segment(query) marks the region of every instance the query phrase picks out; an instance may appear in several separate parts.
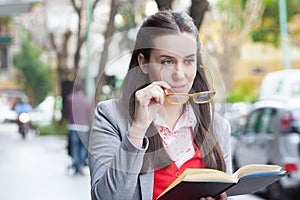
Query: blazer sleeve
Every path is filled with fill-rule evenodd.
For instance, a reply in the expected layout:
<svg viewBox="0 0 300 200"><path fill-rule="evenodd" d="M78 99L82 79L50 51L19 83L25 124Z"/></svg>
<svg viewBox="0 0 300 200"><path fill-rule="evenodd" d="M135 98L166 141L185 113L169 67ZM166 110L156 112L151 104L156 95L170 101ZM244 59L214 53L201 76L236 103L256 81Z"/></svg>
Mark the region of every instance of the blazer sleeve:
<svg viewBox="0 0 300 200"><path fill-rule="evenodd" d="M120 113L115 103L112 100L104 102L100 102L95 109L95 114L89 142L89 164L91 176L91 195L93 200L99 200L97 199L106 200L132 199L138 191L138 178L142 165L145 152L148 146L148 141L146 137L144 140L144 148L139 149L132 145L127 136L127 121Z"/></svg>
<svg viewBox="0 0 300 200"><path fill-rule="evenodd" d="M223 153L226 165L226 173L231 174L232 174L232 165L231 146L231 139L230 141L231 135L231 128L229 122L219 114L217 113L215 113L214 119L215 126L215 130L217 137L218 140Z"/></svg>

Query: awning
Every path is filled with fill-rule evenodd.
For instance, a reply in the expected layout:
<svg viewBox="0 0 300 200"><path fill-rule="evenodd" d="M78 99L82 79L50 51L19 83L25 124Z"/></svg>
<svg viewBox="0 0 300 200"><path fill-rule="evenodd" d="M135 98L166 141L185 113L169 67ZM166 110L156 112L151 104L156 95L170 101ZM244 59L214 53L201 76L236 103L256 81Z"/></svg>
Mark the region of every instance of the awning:
<svg viewBox="0 0 300 200"><path fill-rule="evenodd" d="M32 6L32 4L36 1L16 0L0 0L0 17L5 17L14 15L28 12L31 10Z"/></svg>
<svg viewBox="0 0 300 200"><path fill-rule="evenodd" d="M12 37L10 36L1 36L0 34L0 45L7 45L11 44L12 41Z"/></svg>

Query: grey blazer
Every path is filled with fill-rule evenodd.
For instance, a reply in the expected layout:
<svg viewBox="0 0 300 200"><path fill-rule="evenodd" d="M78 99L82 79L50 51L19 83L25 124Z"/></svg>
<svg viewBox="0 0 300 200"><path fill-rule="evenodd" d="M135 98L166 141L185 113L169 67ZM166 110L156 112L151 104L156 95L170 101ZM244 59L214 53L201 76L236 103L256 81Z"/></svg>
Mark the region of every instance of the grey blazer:
<svg viewBox="0 0 300 200"><path fill-rule="evenodd" d="M127 136L127 131L130 125L127 119L130 116L123 110L119 100L110 100L108 101L100 102L95 110L95 116L92 129L89 140L89 165L91 177L91 196L93 200L152 200L153 185L154 175L153 171L143 174L139 174L143 162L143 158L148 147L148 140L146 136L144 139L144 144L143 148L137 148L133 145L132 145ZM227 167L227 173L231 173L232 166L231 163L230 136L230 127L228 122L216 113L214 121L216 131L225 159Z"/></svg>

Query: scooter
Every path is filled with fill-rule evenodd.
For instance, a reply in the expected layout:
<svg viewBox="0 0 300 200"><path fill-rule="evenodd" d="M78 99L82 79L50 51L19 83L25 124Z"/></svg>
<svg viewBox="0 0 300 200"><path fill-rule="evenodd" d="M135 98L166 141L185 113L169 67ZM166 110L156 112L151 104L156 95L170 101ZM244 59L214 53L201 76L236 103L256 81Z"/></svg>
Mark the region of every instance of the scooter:
<svg viewBox="0 0 300 200"><path fill-rule="evenodd" d="M22 112L24 113L21 113L18 117L19 132L22 136L23 139L25 139L26 135L29 131L31 126L30 121L30 117L28 113Z"/></svg>

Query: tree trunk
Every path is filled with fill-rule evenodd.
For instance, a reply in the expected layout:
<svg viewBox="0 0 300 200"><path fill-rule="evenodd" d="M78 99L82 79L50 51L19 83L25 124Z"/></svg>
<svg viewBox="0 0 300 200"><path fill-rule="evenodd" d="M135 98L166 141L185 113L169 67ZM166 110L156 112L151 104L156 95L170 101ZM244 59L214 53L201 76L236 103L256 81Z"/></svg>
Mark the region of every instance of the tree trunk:
<svg viewBox="0 0 300 200"><path fill-rule="evenodd" d="M100 99L100 97L102 93L102 87L104 84L106 80L105 71L105 67L108 57L109 50L109 46L111 42L111 36L113 35L115 28L115 15L116 15L120 4L118 0L111 0L111 4L110 9L111 7L109 19L104 37L105 37L105 40L102 53L101 54L101 58L98 72L95 85L96 85L95 102L97 103Z"/></svg>
<svg viewBox="0 0 300 200"><path fill-rule="evenodd" d="M68 44L71 34L72 34L70 30L68 30L64 33L63 40L63 44L61 48L58 48L56 43L54 33L50 33L50 40L52 47L55 52L56 55L57 65L58 78L57 83L59 84L63 81L67 80L70 74L70 71L67 66L67 60L69 52L68 49ZM57 89L60 90L61 87L57 85ZM61 94L61 91L58 91L59 94Z"/></svg>
<svg viewBox="0 0 300 200"><path fill-rule="evenodd" d="M227 45L226 48L223 53L218 56L220 58L218 59L217 59L220 69L221 74L224 81L225 87L227 91L228 92L232 90L234 86L235 81L233 77L234 73L235 66L238 60L239 56L240 48L236 46L231 45Z"/></svg>
<svg viewBox="0 0 300 200"><path fill-rule="evenodd" d="M76 49L74 57L74 67L73 72L75 77L79 67L80 54L80 50L82 45L86 38L81 36L82 27L81 23L83 6L84 4L82 1L80 5L77 5L75 1L76 0L71 0L72 4L73 7L76 12L78 19L79 19L78 22L77 26Z"/></svg>
<svg viewBox="0 0 300 200"><path fill-rule="evenodd" d="M88 6L90 6L84 4L84 1L76 1L81 3L80 4L81 5L76 5L79 4L75 2L75 0L71 0L72 5L77 15L79 20L77 26L77 31L76 36L77 34L76 41L76 50L74 55L74 59L73 72L75 77L77 73L78 72L80 59L80 54L81 48L84 43L86 40L86 33L87 29L83 29L85 30L83 32L82 23L82 14L85 12L82 12L85 7L85 5L87 9L90 9ZM93 4L91 6L91 13L93 13L94 10L100 0L94 0Z"/></svg>
<svg viewBox="0 0 300 200"><path fill-rule="evenodd" d="M207 0L191 0L192 2L190 9L190 15L194 20L194 22L198 30L199 30L200 27L202 23L204 16L205 12L209 9L209 2L208 4Z"/></svg>
<svg viewBox="0 0 300 200"><path fill-rule="evenodd" d="M157 4L159 10L167 9L171 9L172 7L173 0L155 0Z"/></svg>

